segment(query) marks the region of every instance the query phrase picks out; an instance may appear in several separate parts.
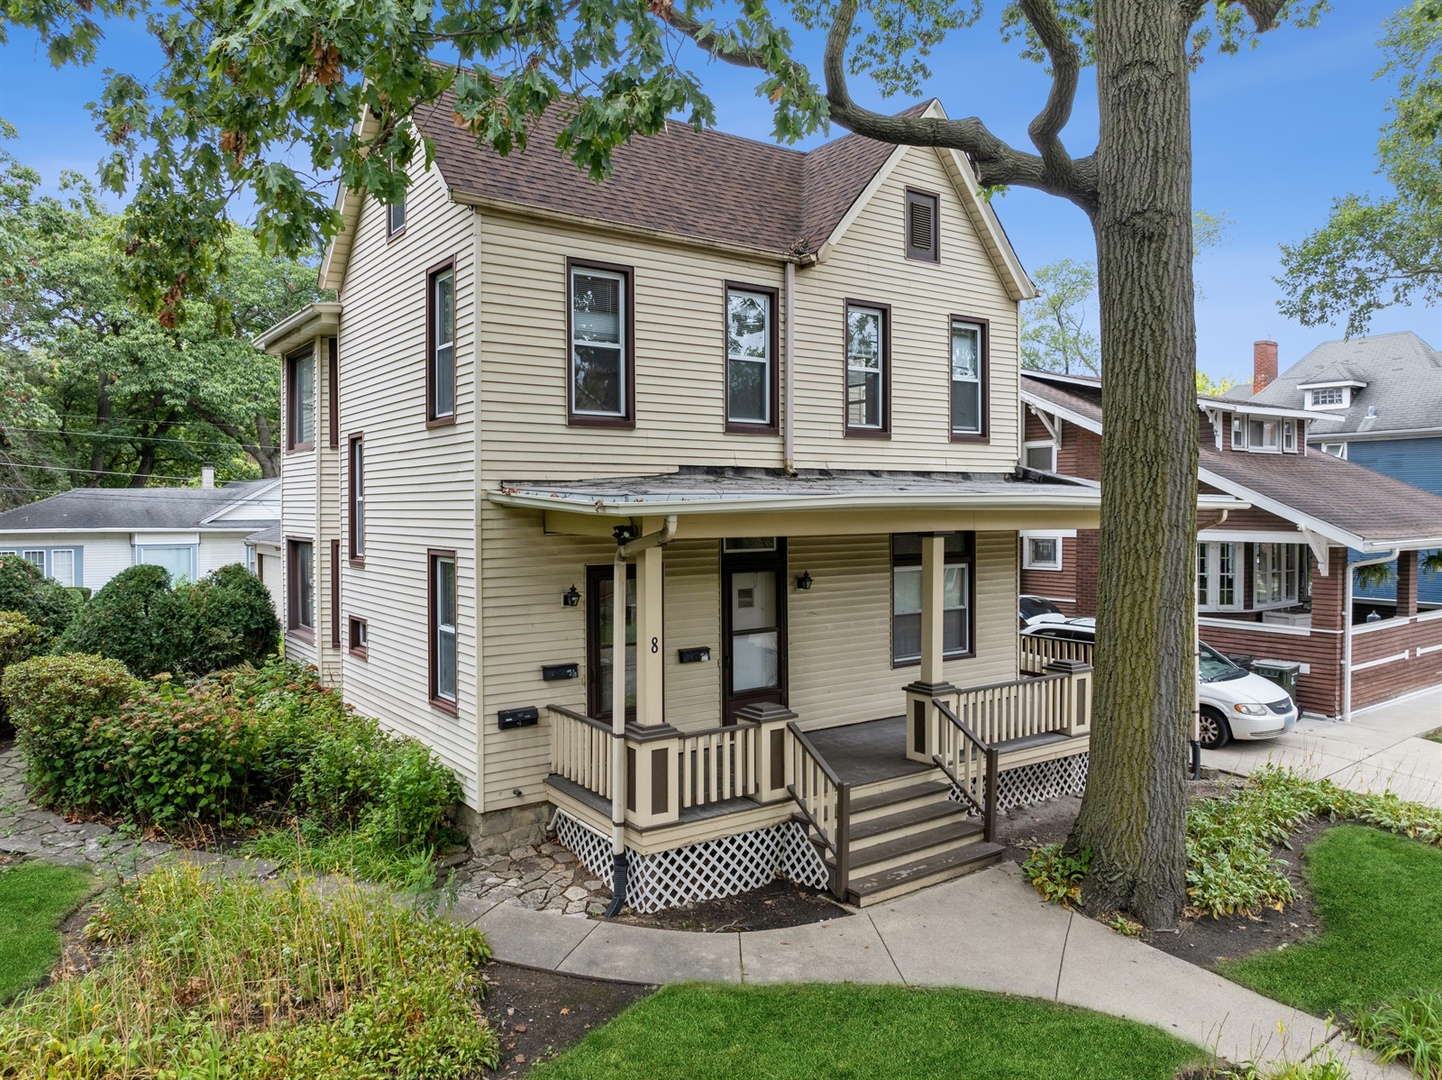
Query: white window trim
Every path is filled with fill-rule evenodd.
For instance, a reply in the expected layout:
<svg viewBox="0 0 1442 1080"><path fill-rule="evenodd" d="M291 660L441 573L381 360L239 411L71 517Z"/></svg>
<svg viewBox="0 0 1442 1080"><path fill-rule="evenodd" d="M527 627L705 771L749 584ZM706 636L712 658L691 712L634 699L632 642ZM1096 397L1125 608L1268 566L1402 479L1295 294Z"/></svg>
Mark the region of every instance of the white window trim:
<svg viewBox="0 0 1442 1080"><path fill-rule="evenodd" d="M1023 561L1023 569L1059 572L1063 570L1064 554L1063 536L1059 533L1031 532L1021 534ZM1033 559L1031 543L1035 540L1051 541L1055 544L1056 558L1054 562L1039 562Z"/></svg>
<svg viewBox="0 0 1442 1080"><path fill-rule="evenodd" d="M1311 411L1344 411L1350 408L1352 403L1353 387L1318 387L1307 389L1305 393L1305 409ZM1338 403L1317 403L1315 399L1316 390L1331 390L1339 388L1342 392L1342 401Z"/></svg>
<svg viewBox="0 0 1442 1080"><path fill-rule="evenodd" d="M1324 442L1320 444L1320 448L1323 453L1338 457L1343 460L1348 460L1348 442ZM1340 447L1342 452L1333 454L1332 447Z"/></svg>
<svg viewBox="0 0 1442 1080"><path fill-rule="evenodd" d="M1272 446L1251 444L1251 424L1259 424L1264 428L1268 421L1266 417L1246 416L1244 425L1247 431L1247 452L1256 453L1277 454L1282 453L1283 441L1282 422L1279 418L1273 421L1276 425L1276 445Z"/></svg>
<svg viewBox="0 0 1442 1080"><path fill-rule="evenodd" d="M1304 563L1307 557L1305 545L1267 542L1254 544L1252 553L1253 577L1252 610L1261 611L1295 606L1300 602ZM1289 576L1284 556L1282 567L1282 594L1279 600L1260 600L1258 590L1262 580L1259 566L1262 548L1293 549L1295 562Z"/></svg>
<svg viewBox="0 0 1442 1080"><path fill-rule="evenodd" d="M149 548L183 548L188 549L190 558L190 566L187 580L194 582L198 580L198 543L189 543L182 541L174 541L167 543L138 543L134 545L133 560L133 565L144 565L144 552ZM312 562L312 577L314 577L314 562Z"/></svg>
<svg viewBox="0 0 1442 1080"><path fill-rule="evenodd" d="M974 331L976 336L977 352L977 364L975 378L957 378L951 352L946 359L950 370L950 396L948 400L948 417L952 415L953 404L957 384L976 386L977 406L977 424L975 428L957 428L953 420L949 420L952 434L964 436L982 436L986 430L986 398L984 382L986 376L985 361L987 342L985 336L986 331L982 324L964 319L952 319L951 324L951 350L955 349L955 337L958 329Z"/></svg>
<svg viewBox="0 0 1442 1080"><path fill-rule="evenodd" d="M1227 611L1239 611L1244 609L1245 576L1242 570L1241 560L1245 549L1240 542L1224 540L1198 541L1198 558L1202 547L1207 548L1207 602L1198 604L1198 612ZM1232 588L1233 602L1228 605L1220 604L1219 599L1221 592L1221 568L1220 549L1229 545L1232 549Z"/></svg>
<svg viewBox="0 0 1442 1080"><path fill-rule="evenodd" d="M1027 460L1029 451L1035 448L1048 447L1051 452L1051 468L1045 471L1053 473L1057 472L1058 456L1059 451L1056 441L1052 439L1043 439L1041 440L1031 440L1023 442L1023 465Z"/></svg>

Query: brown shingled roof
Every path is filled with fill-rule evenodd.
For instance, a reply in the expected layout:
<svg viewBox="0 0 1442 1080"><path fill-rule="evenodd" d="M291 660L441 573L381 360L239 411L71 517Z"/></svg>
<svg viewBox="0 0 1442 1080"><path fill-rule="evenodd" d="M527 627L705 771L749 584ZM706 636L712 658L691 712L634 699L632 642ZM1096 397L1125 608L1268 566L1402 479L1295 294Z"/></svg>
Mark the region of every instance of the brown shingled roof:
<svg viewBox="0 0 1442 1080"><path fill-rule="evenodd" d="M440 171L452 192L775 253L811 252L823 244L896 147L850 134L807 153L672 121L656 136L637 138L613 152L613 170L602 188L556 148L556 138L566 121L558 109L536 120L526 150L503 157L452 123L453 100L448 94L431 108L416 113L416 124L433 142ZM922 103L902 115L921 113L929 103Z"/></svg>

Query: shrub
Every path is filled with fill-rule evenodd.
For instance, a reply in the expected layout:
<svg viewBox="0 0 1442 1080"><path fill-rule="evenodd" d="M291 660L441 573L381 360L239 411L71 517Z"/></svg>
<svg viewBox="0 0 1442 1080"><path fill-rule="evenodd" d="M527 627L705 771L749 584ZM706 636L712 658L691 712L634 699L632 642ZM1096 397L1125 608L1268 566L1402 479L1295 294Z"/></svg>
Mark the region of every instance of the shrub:
<svg viewBox="0 0 1442 1080"><path fill-rule="evenodd" d="M18 611L37 627L41 649L49 648L66 630L83 606L83 597L78 591L67 588L44 576L32 563L18 555L0 555L0 611Z"/></svg>
<svg viewBox="0 0 1442 1080"><path fill-rule="evenodd" d="M116 951L111 959L85 974L60 980L0 1013L0 1074L15 1080L44 1080L49 1077L227 1076L235 1080L344 1080L388 1076L400 1080L462 1080L498 1066L498 1043L479 1010L487 986L479 968L491 955L480 932L425 915L411 904L346 885L319 890L312 882L294 881L283 887L211 873L188 863L161 867L106 894L87 934Z"/></svg>
<svg viewBox="0 0 1442 1080"><path fill-rule="evenodd" d="M1069 906L1081 903L1081 888L1093 854L1090 849L1083 849L1076 858L1064 854L1062 844L1050 844L1035 849L1023 865L1023 875L1048 902Z"/></svg>
<svg viewBox="0 0 1442 1080"><path fill-rule="evenodd" d="M247 663L260 664L277 649L280 638L280 627L269 591L257 577L237 563L217 569L198 582L180 585L176 591L185 612L183 658L177 658L183 671L199 675Z"/></svg>
<svg viewBox="0 0 1442 1080"><path fill-rule="evenodd" d="M76 768L93 725L114 716L141 688L121 663L95 655L40 656L11 666L4 671L3 694L27 767L27 779L37 800L46 805L72 806L83 804L85 779Z"/></svg>
<svg viewBox="0 0 1442 1080"><path fill-rule="evenodd" d="M19 612L0 611L0 673L9 666L29 659L42 651L43 632ZM6 732L10 727L3 697L3 683L0 683L0 733Z"/></svg>
<svg viewBox="0 0 1442 1080"><path fill-rule="evenodd" d="M186 654L187 621L183 603L171 588L167 570L158 566L144 564L130 567L111 579L83 609L61 641L61 649L74 652L98 653L123 662L132 673L142 678L176 670Z"/></svg>

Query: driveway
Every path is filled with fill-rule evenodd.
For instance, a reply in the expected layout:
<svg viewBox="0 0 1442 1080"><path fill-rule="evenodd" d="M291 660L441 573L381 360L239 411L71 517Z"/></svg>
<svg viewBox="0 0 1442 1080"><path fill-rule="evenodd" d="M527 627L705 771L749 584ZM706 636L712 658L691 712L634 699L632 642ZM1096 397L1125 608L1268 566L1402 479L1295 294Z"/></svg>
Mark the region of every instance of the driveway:
<svg viewBox="0 0 1442 1080"><path fill-rule="evenodd" d="M1221 750L1202 753L1205 766L1244 775L1268 763L1283 766L1316 778L1328 778L1348 789L1378 793L1391 790L1400 797L1442 807L1442 744L1419 737L1442 726L1442 688L1354 713L1352 723L1304 718L1291 733L1272 740L1231 743Z"/></svg>

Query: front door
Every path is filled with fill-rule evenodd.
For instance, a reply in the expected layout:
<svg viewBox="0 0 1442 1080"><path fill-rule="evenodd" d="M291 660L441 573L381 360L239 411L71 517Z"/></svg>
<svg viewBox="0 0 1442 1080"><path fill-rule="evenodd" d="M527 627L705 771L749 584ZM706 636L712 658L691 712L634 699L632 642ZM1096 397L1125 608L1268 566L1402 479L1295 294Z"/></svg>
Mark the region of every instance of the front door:
<svg viewBox="0 0 1442 1080"><path fill-rule="evenodd" d="M780 538L744 538L723 541L722 564L723 644L723 715L727 724L736 722L736 711L749 704L767 702L785 705L787 698L786 577L785 540Z"/></svg>

